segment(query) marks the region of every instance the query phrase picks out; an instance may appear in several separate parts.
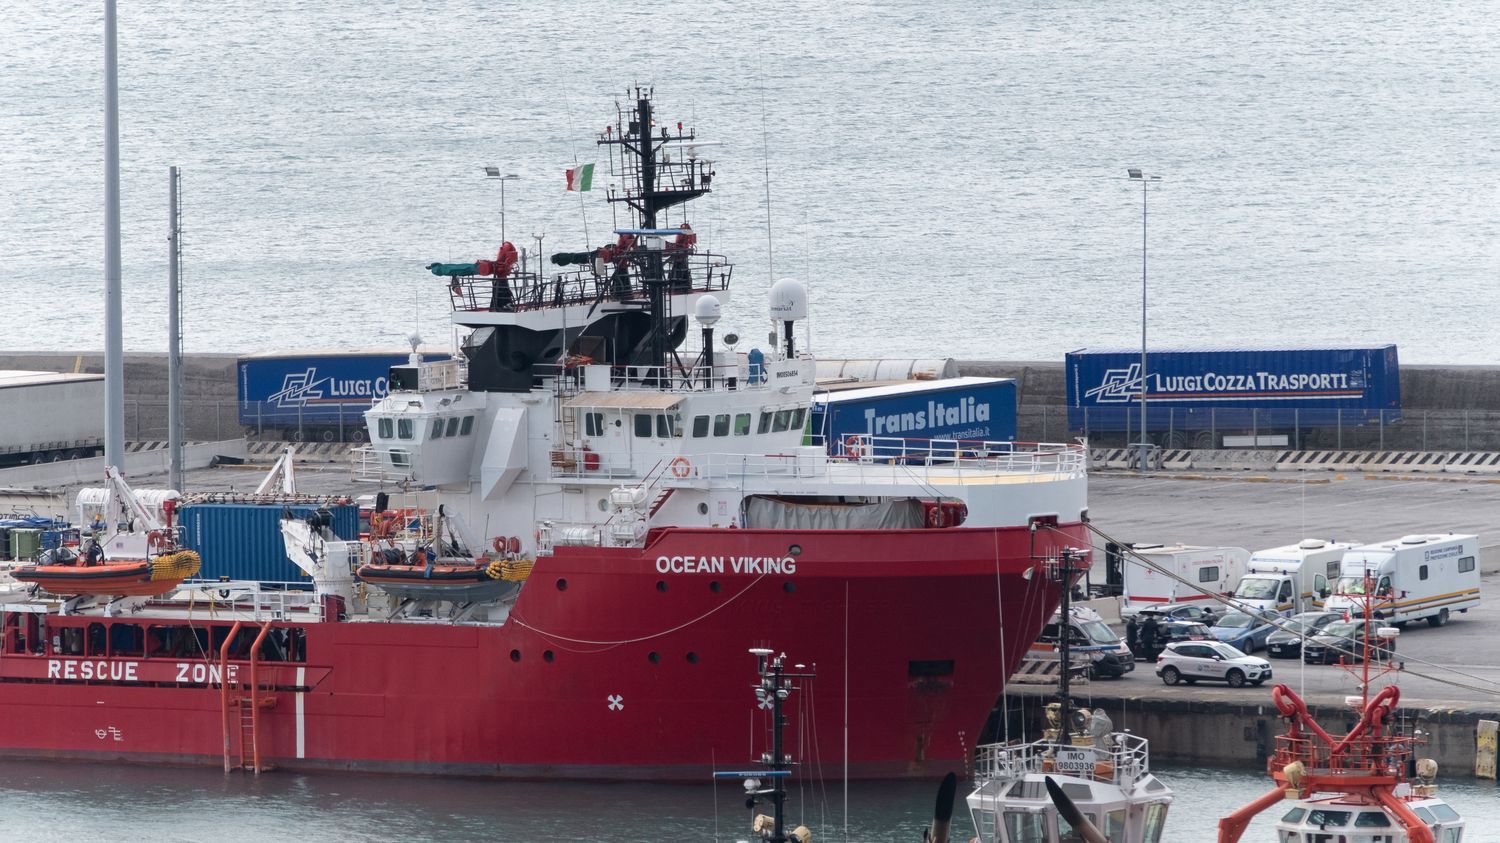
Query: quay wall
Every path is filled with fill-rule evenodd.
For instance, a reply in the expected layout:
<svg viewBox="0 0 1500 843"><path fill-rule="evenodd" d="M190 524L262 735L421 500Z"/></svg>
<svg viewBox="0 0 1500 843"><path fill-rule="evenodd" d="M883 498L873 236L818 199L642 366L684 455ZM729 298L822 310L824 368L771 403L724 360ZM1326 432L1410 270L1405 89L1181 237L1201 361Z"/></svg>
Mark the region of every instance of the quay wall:
<svg viewBox="0 0 1500 843"><path fill-rule="evenodd" d="M1193 698L1191 691L1168 698L1146 695L1134 696L1112 693L1107 681L1078 686L1074 695L1107 712L1117 730L1127 729L1150 740L1152 761L1188 765L1261 767L1274 748L1276 736L1284 733L1284 726L1274 705L1263 693L1261 702L1224 700L1221 696ZM1398 708L1397 717L1409 734L1420 728L1427 742L1417 750L1417 757L1433 758L1439 765L1440 781L1473 777L1477 751L1478 721L1500 719L1500 708L1472 702ZM1006 692L1011 735L1038 735L1045 726L1044 706L1054 689L1011 685ZM1348 706L1307 701L1312 715L1330 732L1347 734L1359 718ZM1004 740L1001 711L995 711L986 730L985 740Z"/></svg>
<svg viewBox="0 0 1500 843"><path fill-rule="evenodd" d="M1454 366L1404 365L1401 371L1403 419L1380 433L1380 447L1390 450L1500 450L1500 366ZM960 375L1008 377L1017 381L1018 438L1024 441L1057 441L1067 437L1063 362L965 360L958 363ZM232 438L244 432L237 422L235 353L195 353L184 355L184 411L189 441L208 441ZM166 435L166 354L137 352L125 354L126 433L130 440L164 439ZM103 354L98 351L68 352L0 351L0 369L33 369L51 371L103 372Z"/></svg>

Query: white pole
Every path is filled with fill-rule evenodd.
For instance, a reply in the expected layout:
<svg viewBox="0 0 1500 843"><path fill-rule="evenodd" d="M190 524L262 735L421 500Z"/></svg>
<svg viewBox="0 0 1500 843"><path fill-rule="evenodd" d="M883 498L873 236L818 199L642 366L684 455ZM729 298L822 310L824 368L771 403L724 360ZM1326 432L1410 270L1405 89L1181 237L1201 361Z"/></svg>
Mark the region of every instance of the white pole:
<svg viewBox="0 0 1500 843"><path fill-rule="evenodd" d="M180 255L180 228L179 207L180 175L177 166L171 166L169 170L169 278L168 305L169 333L168 364L168 411L169 489L183 490L182 461L184 430L182 411L182 390L179 263Z"/></svg>
<svg viewBox="0 0 1500 843"><path fill-rule="evenodd" d="M105 299L105 379L106 383L105 430L105 460L107 465L123 466L125 447L124 443L122 317L119 175L116 0L105 0Z"/></svg>
<svg viewBox="0 0 1500 843"><path fill-rule="evenodd" d="M1147 421L1147 190L1149 178L1143 175L1142 182L1143 191L1142 218L1142 306L1141 329L1142 336L1141 357L1140 420L1140 443L1139 468L1142 472L1149 470L1148 456L1149 444Z"/></svg>

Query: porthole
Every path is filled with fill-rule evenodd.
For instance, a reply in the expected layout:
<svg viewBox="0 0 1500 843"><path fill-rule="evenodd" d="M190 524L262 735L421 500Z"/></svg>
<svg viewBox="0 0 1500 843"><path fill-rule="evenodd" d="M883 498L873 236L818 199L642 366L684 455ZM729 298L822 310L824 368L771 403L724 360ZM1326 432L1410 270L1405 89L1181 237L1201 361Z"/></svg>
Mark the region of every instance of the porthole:
<svg viewBox="0 0 1500 843"><path fill-rule="evenodd" d="M789 546L788 553L790 556L797 557L801 556L802 550L800 544L793 544Z"/></svg>
<svg viewBox="0 0 1500 843"><path fill-rule="evenodd" d="M661 593L664 593L669 589L665 581L658 581L656 584L656 590Z"/></svg>
<svg viewBox="0 0 1500 843"><path fill-rule="evenodd" d="M791 582L785 582L783 588L786 593L790 594L795 592L796 588L795 584Z"/></svg>
<svg viewBox="0 0 1500 843"><path fill-rule="evenodd" d="M716 580L710 582L709 585L710 591L714 593L719 593L722 588L721 583Z"/></svg>
<svg viewBox="0 0 1500 843"><path fill-rule="evenodd" d="M521 652L517 649L513 649L510 653L510 657L513 662L519 662L521 659Z"/></svg>
<svg viewBox="0 0 1500 843"><path fill-rule="evenodd" d="M648 660L653 664L657 664L660 662L660 658L659 653L653 651L648 654Z"/></svg>
<svg viewBox="0 0 1500 843"><path fill-rule="evenodd" d="M692 664L696 664L698 661L698 656L695 652L689 651L686 655L686 659L688 663Z"/></svg>
<svg viewBox="0 0 1500 843"><path fill-rule="evenodd" d="M549 663L553 662L555 657L553 651L549 650L545 650L543 655L544 661Z"/></svg>
<svg viewBox="0 0 1500 843"><path fill-rule="evenodd" d="M564 578L559 578L556 582L556 586L557 590L561 591L565 591L568 587L568 581Z"/></svg>
<svg viewBox="0 0 1500 843"><path fill-rule="evenodd" d="M601 498L597 503L598 509L602 512L608 511L608 503L606 499Z"/></svg>
<svg viewBox="0 0 1500 843"><path fill-rule="evenodd" d="M701 515L707 515L709 511L709 505L705 502L700 502L697 507L698 511Z"/></svg>

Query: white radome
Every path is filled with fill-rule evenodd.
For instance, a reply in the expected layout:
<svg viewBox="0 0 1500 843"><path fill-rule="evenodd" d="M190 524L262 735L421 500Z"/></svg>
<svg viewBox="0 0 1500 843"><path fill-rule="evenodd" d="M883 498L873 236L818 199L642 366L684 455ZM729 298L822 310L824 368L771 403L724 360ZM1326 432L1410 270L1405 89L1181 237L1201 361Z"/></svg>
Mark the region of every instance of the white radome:
<svg viewBox="0 0 1500 843"><path fill-rule="evenodd" d="M712 295L704 295L697 300L694 308L696 320L705 327L714 325L720 320L722 313L722 307L718 298Z"/></svg>
<svg viewBox="0 0 1500 843"><path fill-rule="evenodd" d="M783 278L773 283L769 295L769 309L771 318L780 321L794 321L805 320L808 316L808 299L805 284L794 278Z"/></svg>

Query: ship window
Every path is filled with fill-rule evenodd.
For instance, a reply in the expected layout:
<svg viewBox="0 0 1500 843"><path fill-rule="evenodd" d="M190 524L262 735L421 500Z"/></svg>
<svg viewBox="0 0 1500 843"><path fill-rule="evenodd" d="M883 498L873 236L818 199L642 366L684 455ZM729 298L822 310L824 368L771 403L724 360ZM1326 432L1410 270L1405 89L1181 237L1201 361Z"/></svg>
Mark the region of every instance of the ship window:
<svg viewBox="0 0 1500 843"><path fill-rule="evenodd" d="M1389 827L1391 824L1390 820L1383 812L1375 811L1366 811L1357 815L1354 824L1355 827Z"/></svg>
<svg viewBox="0 0 1500 843"><path fill-rule="evenodd" d="M747 413L735 415L734 426L734 436L740 436L748 435L751 428L751 414Z"/></svg>
<svg viewBox="0 0 1500 843"><path fill-rule="evenodd" d="M1441 843L1461 843L1462 837L1462 829L1458 828L1450 828L1444 830L1444 836Z"/></svg>
<svg viewBox="0 0 1500 843"><path fill-rule="evenodd" d="M1112 843L1124 843L1126 828L1126 813L1125 809L1107 811L1105 832L1108 840Z"/></svg>
<svg viewBox="0 0 1500 843"><path fill-rule="evenodd" d="M650 438L652 431L652 416L649 414L639 413L634 415L634 433L637 438Z"/></svg>
<svg viewBox="0 0 1500 843"><path fill-rule="evenodd" d="M467 436L471 434L473 429L474 417L473 415L467 415L463 417L460 430L460 435Z"/></svg>
<svg viewBox="0 0 1500 843"><path fill-rule="evenodd" d="M378 419L378 437L384 439L389 439L393 438L393 420L388 417L382 417Z"/></svg>
<svg viewBox="0 0 1500 843"><path fill-rule="evenodd" d="M1306 814L1306 809L1298 807L1290 810L1282 817L1282 822L1289 823L1299 823Z"/></svg>
<svg viewBox="0 0 1500 843"><path fill-rule="evenodd" d="M1475 568L1475 557L1471 556L1467 557L1463 557L1458 560L1458 572L1463 573L1472 572Z"/></svg>
<svg viewBox="0 0 1500 843"><path fill-rule="evenodd" d="M459 424L460 422L458 417L453 417L447 420L445 435L448 437L453 437L458 435Z"/></svg>
<svg viewBox="0 0 1500 843"><path fill-rule="evenodd" d="M110 655L117 657L134 657L138 658L144 656L144 632L138 624L122 623L116 623L111 626L109 631L110 643Z"/></svg>
<svg viewBox="0 0 1500 843"><path fill-rule="evenodd" d="M792 413L790 428L796 430L801 430L804 425L804 420L805 408L796 408Z"/></svg>
<svg viewBox="0 0 1500 843"><path fill-rule="evenodd" d="M1059 836L1058 840L1062 843L1084 843L1084 838L1060 813L1057 819ZM1079 812L1091 823L1095 823L1098 817L1088 812Z"/></svg>
<svg viewBox="0 0 1500 843"><path fill-rule="evenodd" d="M405 418L397 419L397 430L398 438L406 440L412 440L415 436L415 424L413 419Z"/></svg>
<svg viewBox="0 0 1500 843"><path fill-rule="evenodd" d="M388 452L391 465L397 468L406 468L410 466L410 455L407 451L399 449L394 449Z"/></svg>
<svg viewBox="0 0 1500 843"><path fill-rule="evenodd" d="M657 438L666 439L672 438L675 434L675 430L674 417L666 414L658 414L656 417L656 432Z"/></svg>
<svg viewBox="0 0 1500 843"><path fill-rule="evenodd" d="M692 434L694 438L703 438L709 435L709 430L710 418L707 414L694 417Z"/></svg>
<svg viewBox="0 0 1500 843"><path fill-rule="evenodd" d="M774 420L772 432L783 432L789 429L791 417L791 410L778 410L774 415Z"/></svg>
<svg viewBox="0 0 1500 843"><path fill-rule="evenodd" d="M1219 578L1219 572L1220 570L1218 566L1206 566L1199 569L1198 574L1198 582L1202 583L1209 582L1216 582Z"/></svg>
<svg viewBox="0 0 1500 843"><path fill-rule="evenodd" d="M53 655L83 655L83 630L76 627L65 627L55 631L52 641Z"/></svg>
<svg viewBox="0 0 1500 843"><path fill-rule="evenodd" d="M1045 814L1039 812L1005 811L1004 816L1004 822L1007 833L1008 839L1014 843L1046 843L1048 836L1045 820Z"/></svg>
<svg viewBox="0 0 1500 843"><path fill-rule="evenodd" d="M443 437L444 433L444 421L441 419L435 419L433 423L430 438L435 440Z"/></svg>
<svg viewBox="0 0 1500 843"><path fill-rule="evenodd" d="M1436 803L1430 806L1433 814L1439 822L1449 822L1456 821L1461 818L1456 811L1445 803Z"/></svg>
<svg viewBox="0 0 1500 843"><path fill-rule="evenodd" d="M107 642L105 628L102 623L91 623L87 628L87 656L102 656L106 655Z"/></svg>
<svg viewBox="0 0 1500 843"><path fill-rule="evenodd" d="M772 413L768 411L761 411L757 431L760 434L769 433L772 419Z"/></svg>
<svg viewBox="0 0 1500 843"><path fill-rule="evenodd" d="M714 417L713 434L716 437L729 436L730 422L730 414L719 414Z"/></svg>
<svg viewBox="0 0 1500 843"><path fill-rule="evenodd" d="M1152 803L1147 809L1143 839L1143 843L1158 843L1163 829L1167 809L1167 805L1162 803Z"/></svg>
<svg viewBox="0 0 1500 843"><path fill-rule="evenodd" d="M604 417L603 413L595 412L585 413L585 431L587 436L594 437L599 437L604 435Z"/></svg>
<svg viewBox="0 0 1500 843"><path fill-rule="evenodd" d="M1321 828L1334 827L1341 827L1347 824L1351 816L1351 812L1345 811L1333 811L1320 809L1311 811L1307 823Z"/></svg>

